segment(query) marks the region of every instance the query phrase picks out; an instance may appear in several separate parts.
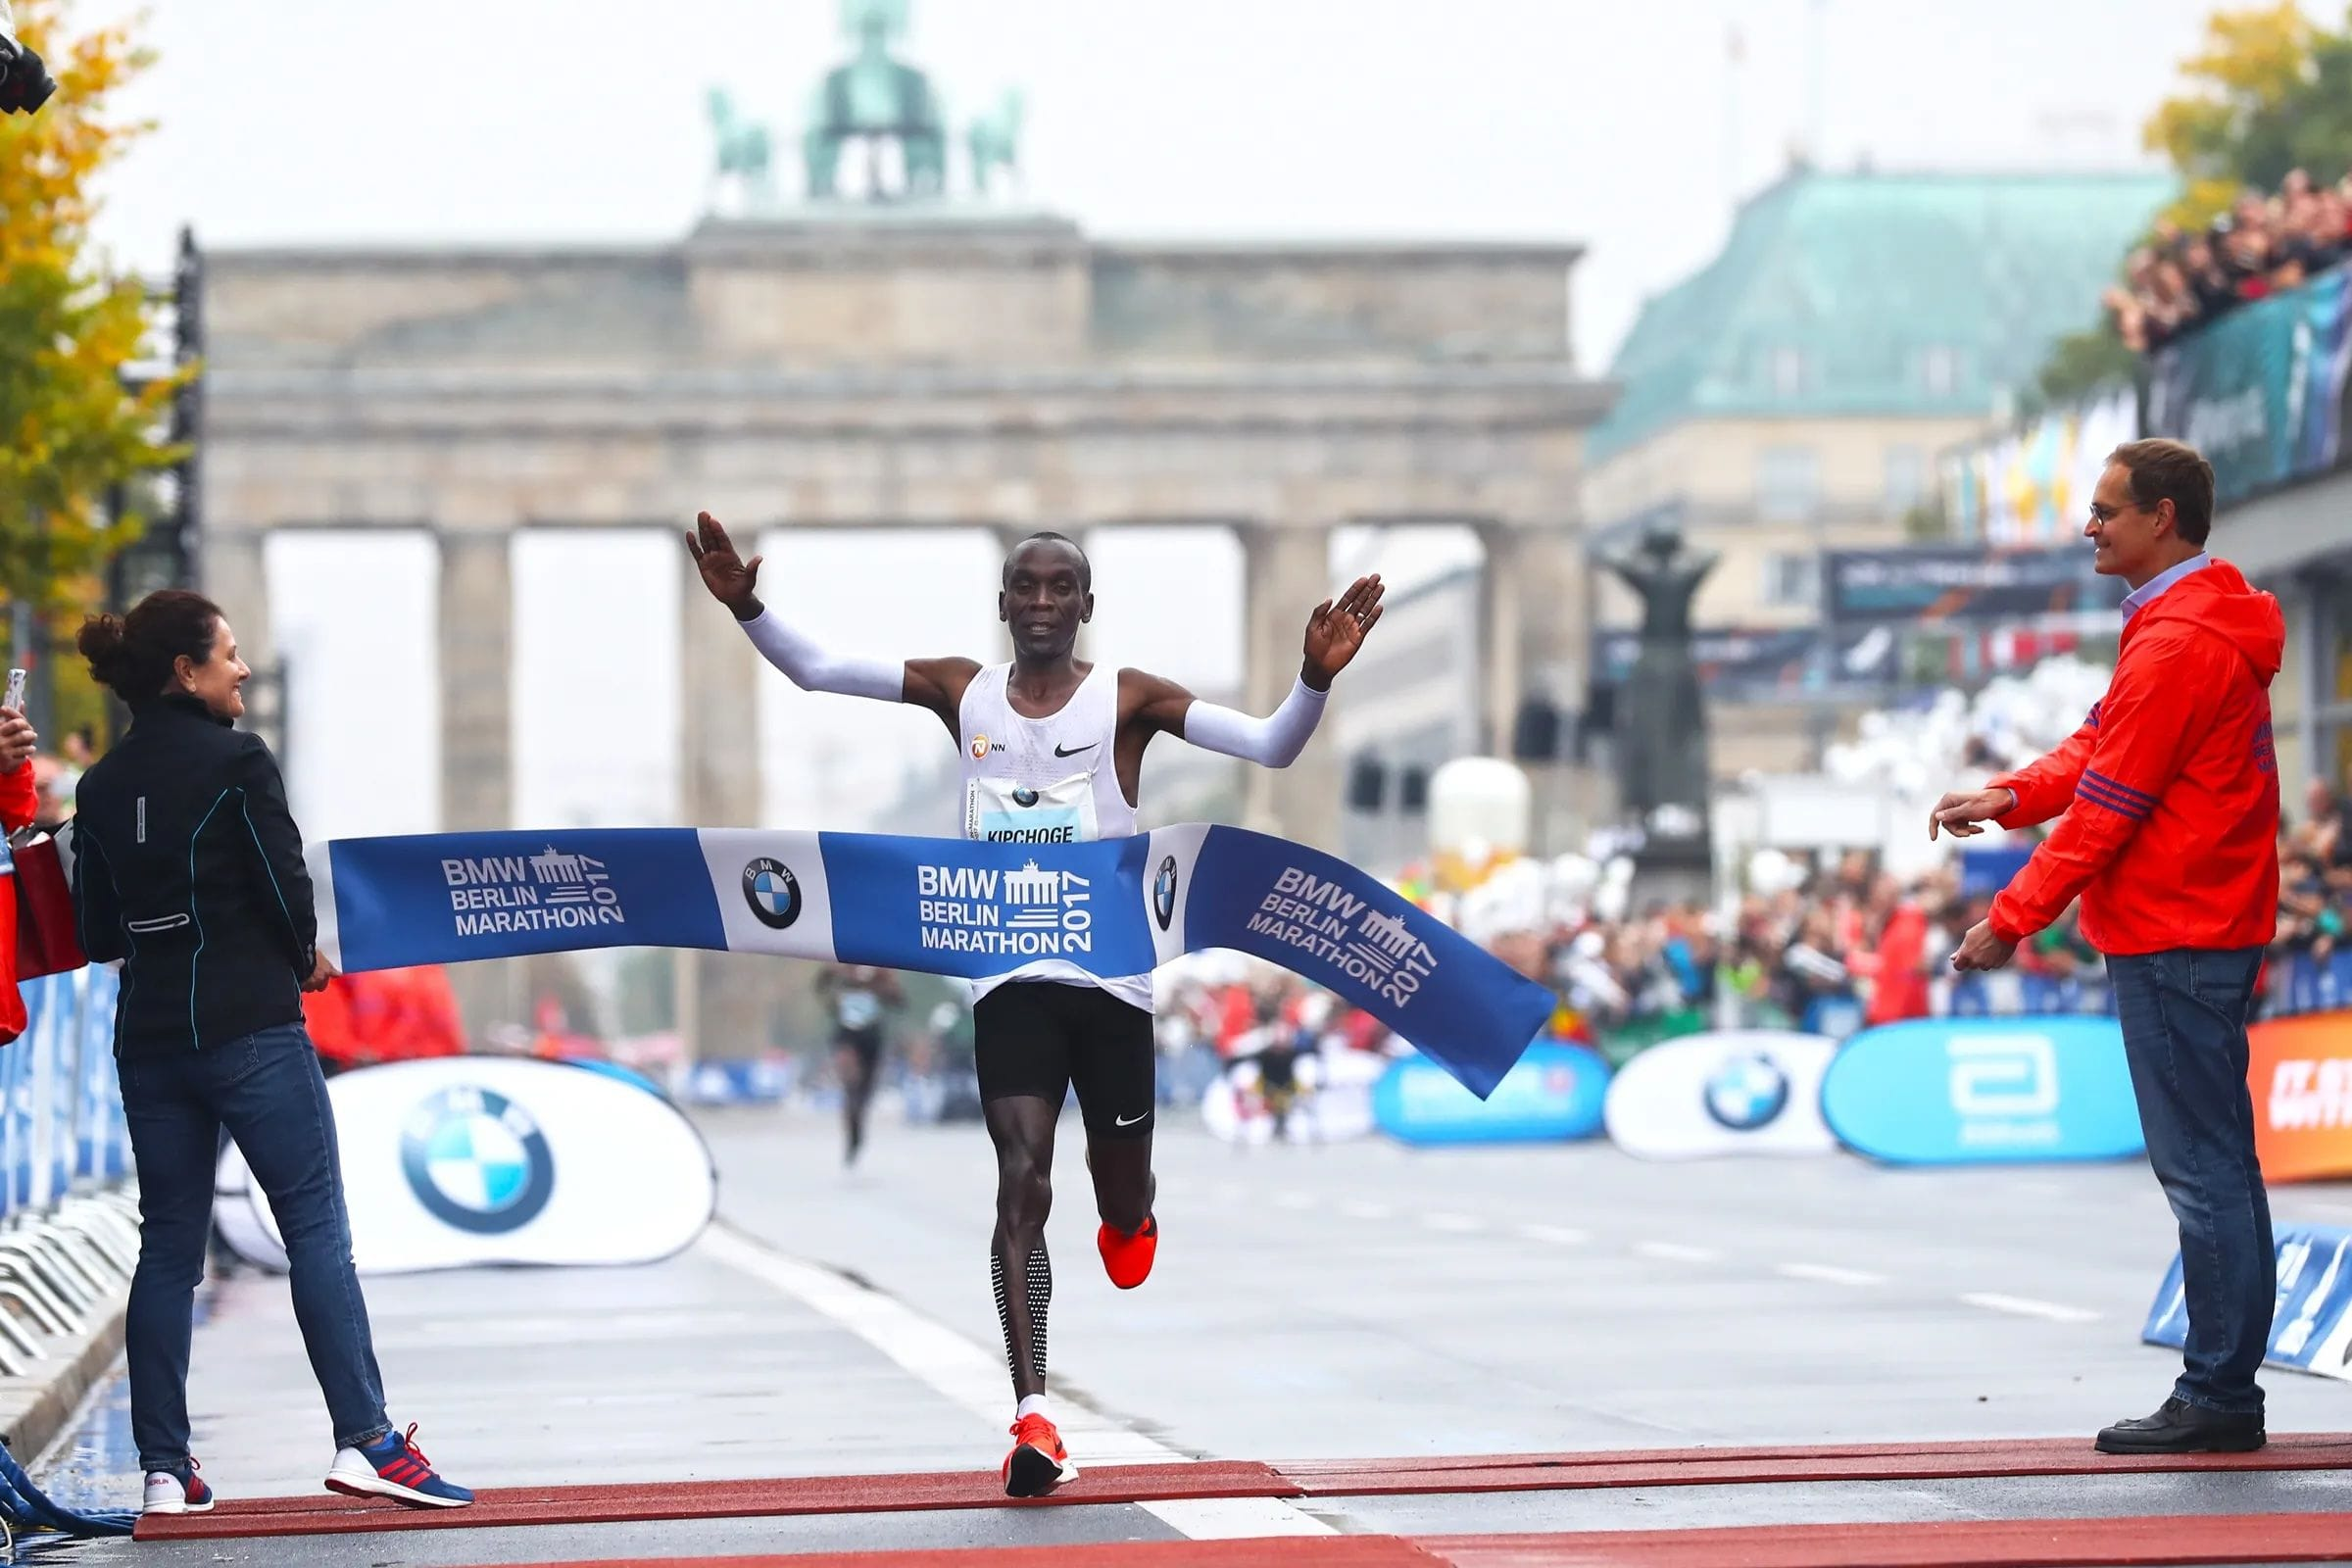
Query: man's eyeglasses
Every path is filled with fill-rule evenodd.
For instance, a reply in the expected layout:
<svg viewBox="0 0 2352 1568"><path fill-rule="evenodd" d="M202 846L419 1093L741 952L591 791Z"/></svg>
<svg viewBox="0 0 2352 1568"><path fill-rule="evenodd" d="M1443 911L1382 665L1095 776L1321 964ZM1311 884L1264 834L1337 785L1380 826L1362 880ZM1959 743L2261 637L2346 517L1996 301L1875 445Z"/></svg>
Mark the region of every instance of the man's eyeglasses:
<svg viewBox="0 0 2352 1568"><path fill-rule="evenodd" d="M2103 526L2121 516L2133 512L2143 512L2147 509L2135 503L2113 509L2093 501L2088 508L2091 521Z"/></svg>

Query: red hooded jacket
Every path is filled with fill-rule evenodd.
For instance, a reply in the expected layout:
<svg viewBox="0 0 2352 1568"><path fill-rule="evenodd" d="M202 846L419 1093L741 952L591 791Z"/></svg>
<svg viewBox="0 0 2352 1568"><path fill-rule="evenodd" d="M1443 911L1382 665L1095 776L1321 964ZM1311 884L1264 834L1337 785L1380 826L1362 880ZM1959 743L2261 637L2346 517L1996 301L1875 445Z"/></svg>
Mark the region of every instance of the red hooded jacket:
<svg viewBox="0 0 2352 1568"><path fill-rule="evenodd" d="M1993 934L2012 943L2046 928L2080 895L2082 935L2103 955L2130 956L2181 948L2241 949L2267 945L2276 933L2279 794L2268 690L2281 663L2285 628L2277 599L2251 588L2236 567L2217 560L2180 579L2127 620L2109 690L2067 743L2028 767L1988 782L2015 791L2018 806L1998 823L2014 829L2064 816L1991 908Z"/></svg>

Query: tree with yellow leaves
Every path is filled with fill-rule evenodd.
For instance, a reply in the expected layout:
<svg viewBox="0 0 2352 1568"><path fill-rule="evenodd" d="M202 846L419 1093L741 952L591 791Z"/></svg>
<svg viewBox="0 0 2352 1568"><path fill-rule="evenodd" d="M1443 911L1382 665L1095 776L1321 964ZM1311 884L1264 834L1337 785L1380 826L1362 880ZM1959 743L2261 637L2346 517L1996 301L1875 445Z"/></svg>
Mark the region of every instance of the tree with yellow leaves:
<svg viewBox="0 0 2352 1568"><path fill-rule="evenodd" d="M0 117L0 596L34 609L45 622L90 602L95 571L139 530L136 515L110 515L106 499L180 455L165 442L165 414L185 370L130 386L125 373L148 355L147 298L138 281L105 271L90 238L98 179L150 125L121 119L111 100L150 60L123 26L67 33L68 0L17 0L15 11L22 40L43 56L59 89L38 115Z"/></svg>
<svg viewBox="0 0 2352 1568"><path fill-rule="evenodd" d="M2248 187L2271 193L2297 168L2328 183L2352 171L2352 15L2334 31L2316 24L2291 0L2267 7L2218 12L2209 20L2203 47L2180 66L2189 90L2163 102L2143 129L2146 148L2166 155L2183 177L2184 193L2167 216L2184 228L2205 226Z"/></svg>

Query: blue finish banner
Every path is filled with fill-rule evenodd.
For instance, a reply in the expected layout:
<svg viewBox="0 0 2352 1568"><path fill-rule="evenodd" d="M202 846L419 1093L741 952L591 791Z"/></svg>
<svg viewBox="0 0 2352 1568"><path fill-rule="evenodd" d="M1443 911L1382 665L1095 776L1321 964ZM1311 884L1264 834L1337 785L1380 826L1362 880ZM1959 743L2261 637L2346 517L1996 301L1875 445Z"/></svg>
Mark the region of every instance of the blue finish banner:
<svg viewBox="0 0 2352 1568"><path fill-rule="evenodd" d="M1838 1140L1866 1156L1900 1165L2105 1159L2131 1156L2144 1148L2119 1026L2110 1018L2049 1016L1911 1021L1864 1031L1847 1042L1831 1064L1822 1084L1822 1112Z"/></svg>
<svg viewBox="0 0 2352 1568"><path fill-rule="evenodd" d="M1428 1062L1408 1057L1393 1064L1373 1088L1374 1125L1391 1137L1412 1145L1472 1144L1579 1140L1600 1132L1610 1074L1604 1058L1586 1047L1545 1043L1532 1046L1492 1096L1481 1102Z"/></svg>
<svg viewBox="0 0 2352 1568"><path fill-rule="evenodd" d="M1281 965L1378 1018L1484 1100L1503 1081L1552 1009L1554 997L1355 867L1313 850L1237 828L1192 824L1115 840L1060 845L1022 845L857 834L741 830L624 829L426 835L331 841L314 850L322 948L345 972L623 946L751 952L980 979L1040 962L1102 978L1143 974L1186 952L1231 948Z"/></svg>
<svg viewBox="0 0 2352 1568"><path fill-rule="evenodd" d="M2265 1356L2268 1365L2352 1381L2352 1229L2321 1226L2280 1227L2275 1234L2277 1280L2273 1326ZM2187 1317L2180 1258L2177 1254L2155 1298L2141 1338L2145 1344L2182 1348L2185 1344Z"/></svg>

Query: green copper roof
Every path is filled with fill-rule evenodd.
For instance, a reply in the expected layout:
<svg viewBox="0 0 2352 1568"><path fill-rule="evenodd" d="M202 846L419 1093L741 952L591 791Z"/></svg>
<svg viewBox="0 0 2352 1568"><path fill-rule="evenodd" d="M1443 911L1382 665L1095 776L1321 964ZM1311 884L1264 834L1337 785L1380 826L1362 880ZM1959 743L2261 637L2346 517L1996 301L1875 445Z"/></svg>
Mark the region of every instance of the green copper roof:
<svg viewBox="0 0 2352 1568"><path fill-rule="evenodd" d="M1712 416L1976 415L1990 412L1998 392L2030 382L2054 339L2096 322L2098 292L2116 277L2123 255L2176 191L2170 174L1829 172L1797 170L1741 205L1721 252L1706 268L1647 302L1611 367L1622 400L1591 436L1590 456L1599 460L1683 419Z"/></svg>

